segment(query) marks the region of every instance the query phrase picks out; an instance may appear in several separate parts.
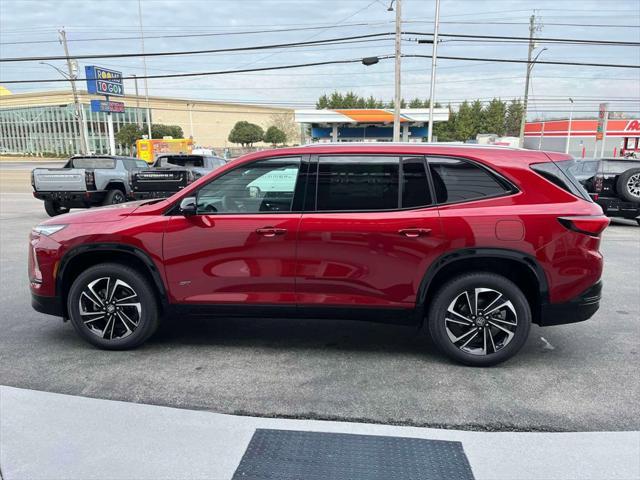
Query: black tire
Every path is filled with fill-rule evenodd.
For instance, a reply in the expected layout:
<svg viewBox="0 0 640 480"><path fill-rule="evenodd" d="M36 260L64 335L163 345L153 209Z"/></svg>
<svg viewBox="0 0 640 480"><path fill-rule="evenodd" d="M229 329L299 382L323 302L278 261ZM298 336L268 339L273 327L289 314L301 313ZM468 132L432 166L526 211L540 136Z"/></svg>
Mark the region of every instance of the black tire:
<svg viewBox="0 0 640 480"><path fill-rule="evenodd" d="M100 348L111 350L122 350L134 348L142 344L157 330L159 321L157 299L151 286L145 277L132 268L116 263L106 263L91 267L78 276L71 286L67 300L67 308L71 322L79 335L88 342ZM93 283L92 288L104 308L83 293L90 293L89 286ZM112 293L106 295L116 300L120 298L126 302L109 301L103 302L102 296L107 288ZM106 277L112 280L104 289ZM107 307L112 308L111 313L107 313ZM104 313L104 319L99 317ZM134 297L128 298L133 293Z"/></svg>
<svg viewBox="0 0 640 480"><path fill-rule="evenodd" d="M52 217L69 212L69 208L60 206L57 202L52 200L48 199L44 201L44 205L46 213L51 217Z"/></svg>
<svg viewBox="0 0 640 480"><path fill-rule="evenodd" d="M640 203L640 168L634 168L626 171L619 175L616 183L616 187L618 195L625 200L631 202Z"/></svg>
<svg viewBox="0 0 640 480"><path fill-rule="evenodd" d="M508 359L517 353L527 340L531 324L531 310L525 295L514 283L502 276L486 272L476 272L456 277L445 284L435 295L430 305L427 318L429 334L437 348L450 358L466 365L483 367L495 365ZM466 302L466 297L460 298L468 289L475 293L477 288L486 290L473 296L478 298L476 312L474 317L471 302L475 303L475 299L468 302L467 308L470 312L465 318L473 318L470 324L455 321L458 317L447 312L451 305L454 310L465 307L464 303L452 303L459 301ZM502 319L498 320L498 313L490 313L495 306L507 300L511 301L513 308L507 307L499 311ZM487 318L483 316L482 306L490 306ZM472 337L469 348L462 344ZM505 300L500 300L494 293L501 293ZM459 339L455 344L449 335ZM490 305L493 297L496 301L496 305ZM505 327L505 331L499 329L495 325ZM462 347L476 352L463 351ZM512 335L506 334L506 330L511 331ZM462 335L470 335L463 338Z"/></svg>
<svg viewBox="0 0 640 480"><path fill-rule="evenodd" d="M119 189L114 189L108 191L103 201L102 205L107 206L105 205L110 205L122 203L126 202L126 195Z"/></svg>

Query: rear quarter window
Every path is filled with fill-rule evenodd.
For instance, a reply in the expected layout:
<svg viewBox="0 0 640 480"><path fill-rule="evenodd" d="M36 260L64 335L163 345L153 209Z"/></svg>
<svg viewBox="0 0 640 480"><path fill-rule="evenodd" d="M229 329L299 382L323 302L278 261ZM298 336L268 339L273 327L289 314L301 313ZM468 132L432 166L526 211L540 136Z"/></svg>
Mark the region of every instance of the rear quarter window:
<svg viewBox="0 0 640 480"><path fill-rule="evenodd" d="M567 160L563 161L542 163L531 165L531 169L547 180L564 190L573 195L588 201L592 201L591 197L580 183L574 174L578 166L576 160Z"/></svg>

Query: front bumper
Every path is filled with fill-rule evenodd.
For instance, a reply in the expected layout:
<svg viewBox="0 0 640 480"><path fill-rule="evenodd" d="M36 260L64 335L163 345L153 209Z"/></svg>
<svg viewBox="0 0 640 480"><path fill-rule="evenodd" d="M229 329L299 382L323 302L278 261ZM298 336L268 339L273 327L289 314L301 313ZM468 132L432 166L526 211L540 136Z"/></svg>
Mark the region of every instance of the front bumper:
<svg viewBox="0 0 640 480"><path fill-rule="evenodd" d="M568 302L557 304L542 304L538 325L542 326L548 326L574 323L584 321L592 317L599 308L602 289L602 281L599 281L592 286L577 297Z"/></svg>
<svg viewBox="0 0 640 480"><path fill-rule="evenodd" d="M31 302L33 309L41 313L62 317L64 316L64 311L59 297L54 297L42 296L32 293L32 298Z"/></svg>
<svg viewBox="0 0 640 480"><path fill-rule="evenodd" d="M34 197L40 200L51 200L64 207L75 208L83 208L102 203L106 195L107 191L101 190L103 191L90 191L68 192L33 192Z"/></svg>

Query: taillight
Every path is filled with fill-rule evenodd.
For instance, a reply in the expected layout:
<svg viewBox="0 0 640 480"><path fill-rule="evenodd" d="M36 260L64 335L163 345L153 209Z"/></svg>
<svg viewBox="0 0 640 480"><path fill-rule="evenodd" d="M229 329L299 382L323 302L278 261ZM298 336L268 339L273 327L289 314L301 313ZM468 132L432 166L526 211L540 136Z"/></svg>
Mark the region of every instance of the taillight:
<svg viewBox="0 0 640 480"><path fill-rule="evenodd" d="M576 232L596 237L600 235L610 223L609 217L601 216L573 216L569 217L559 217L558 221L568 229Z"/></svg>
<svg viewBox="0 0 640 480"><path fill-rule="evenodd" d="M31 184L34 189L35 189L35 179L34 172L32 169L31 174Z"/></svg>
<svg viewBox="0 0 640 480"><path fill-rule="evenodd" d="M94 172L92 171L85 171L85 180L86 186L88 190L92 190L96 188L95 183L95 179Z"/></svg>
<svg viewBox="0 0 640 480"><path fill-rule="evenodd" d="M594 188L596 192L602 192L603 188L603 182L604 180L602 176L596 176L594 184Z"/></svg>

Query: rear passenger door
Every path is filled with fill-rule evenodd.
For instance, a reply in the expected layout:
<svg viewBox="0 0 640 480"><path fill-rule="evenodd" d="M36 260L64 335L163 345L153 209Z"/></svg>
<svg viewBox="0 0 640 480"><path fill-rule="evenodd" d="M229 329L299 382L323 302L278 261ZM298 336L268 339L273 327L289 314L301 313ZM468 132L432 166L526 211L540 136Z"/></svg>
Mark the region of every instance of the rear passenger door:
<svg viewBox="0 0 640 480"><path fill-rule="evenodd" d="M439 254L444 243L437 210L430 191L424 157L389 155L380 156L366 155L353 156L321 155L311 163L305 210L298 230L296 290L298 305L302 307L383 307L410 308L414 306L419 286L427 267Z"/></svg>

